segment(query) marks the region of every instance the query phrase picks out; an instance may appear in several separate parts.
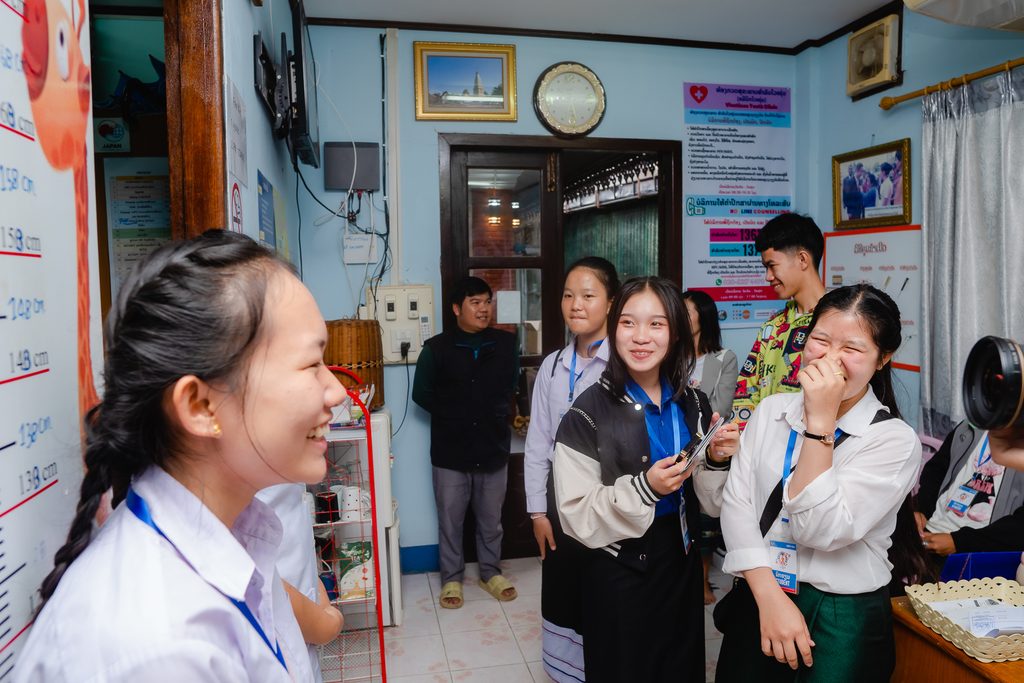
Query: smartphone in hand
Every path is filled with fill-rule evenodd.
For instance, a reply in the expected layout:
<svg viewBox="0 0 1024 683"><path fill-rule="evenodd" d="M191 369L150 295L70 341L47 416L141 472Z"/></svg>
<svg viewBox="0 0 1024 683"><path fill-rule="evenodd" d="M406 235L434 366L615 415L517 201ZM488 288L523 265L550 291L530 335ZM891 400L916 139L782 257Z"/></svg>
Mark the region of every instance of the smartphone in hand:
<svg viewBox="0 0 1024 683"><path fill-rule="evenodd" d="M684 472L689 469L699 460L699 456L703 454L709 444L716 433L726 422L725 417L720 417L717 421L711 425L708 431L704 434L703 438L694 437L680 453L676 457L674 464L686 462L686 466Z"/></svg>

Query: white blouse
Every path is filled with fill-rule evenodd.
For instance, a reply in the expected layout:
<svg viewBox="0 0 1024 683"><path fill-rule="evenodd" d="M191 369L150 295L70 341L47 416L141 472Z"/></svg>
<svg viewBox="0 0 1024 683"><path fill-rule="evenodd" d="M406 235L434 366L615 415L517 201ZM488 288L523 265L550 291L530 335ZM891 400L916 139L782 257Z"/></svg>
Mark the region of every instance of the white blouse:
<svg viewBox="0 0 1024 683"><path fill-rule="evenodd" d="M838 421L837 427L851 436L835 450L833 466L818 476L795 497L789 497L790 476L782 495L794 541L797 545L800 580L830 593L851 594L870 592L890 583L892 565L886 559L896 521L896 514L916 480L921 464L921 444L912 428L900 419L890 419L871 425L876 412L883 407L870 388L863 398ZM770 566L768 544L759 531L759 520L769 495L781 478L787 442L792 429L798 432L792 465L796 465L804 439L803 392L771 395L759 404L742 435L739 453L734 457L724 492L721 520L727 551L723 571L738 575L745 570Z"/></svg>
<svg viewBox="0 0 1024 683"><path fill-rule="evenodd" d="M164 471L153 466L133 481L133 489L148 505L153 519L178 550L121 503L85 550L71 565L36 621L15 667L15 681L122 681L175 682L309 681L312 675L306 647L275 565L283 528L274 513L262 501L254 500L240 515L229 531L198 498ZM287 672L252 625L225 595L244 601L272 642L277 639L288 668Z"/></svg>
<svg viewBox="0 0 1024 683"><path fill-rule="evenodd" d="M575 343L575 338L560 351L549 354L542 363L536 376L531 402L531 417L525 444L524 473L528 513L547 513L547 484L551 469L556 434L561 418L570 406L569 395L570 371ZM589 359L577 358L576 379L574 387L573 400L598 380L606 368L608 360L608 345L606 341L599 346L594 358Z"/></svg>
<svg viewBox="0 0 1024 683"><path fill-rule="evenodd" d="M303 484L289 483L269 487L256 493L256 497L271 507L281 523L283 530L283 537L278 551L277 568L279 576L316 604L319 598L319 583L318 561L312 529L313 519L303 497L307 487ZM307 644L314 682L323 681L319 658L319 651L316 645Z"/></svg>

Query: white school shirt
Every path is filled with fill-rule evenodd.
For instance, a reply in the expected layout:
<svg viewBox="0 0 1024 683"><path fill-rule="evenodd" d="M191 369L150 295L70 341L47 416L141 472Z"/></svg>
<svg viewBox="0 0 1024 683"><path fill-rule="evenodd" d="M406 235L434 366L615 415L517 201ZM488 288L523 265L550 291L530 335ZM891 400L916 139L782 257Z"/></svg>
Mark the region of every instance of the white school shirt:
<svg viewBox="0 0 1024 683"><path fill-rule="evenodd" d="M316 550L312 530L313 521L303 497L306 487L302 484L288 483L269 487L256 493L256 497L271 507L282 524L283 536L278 552L276 567L281 578L290 584L306 597L317 604L319 596L318 588L319 580ZM318 649L315 645L307 644L313 680L318 683L322 680Z"/></svg>
<svg viewBox="0 0 1024 683"><path fill-rule="evenodd" d="M15 668L15 681L134 682L160 683L205 682L211 683L309 681L311 674L305 645L275 565L283 528L274 513L258 499L245 508L230 531L187 489L158 467L150 467L132 483L134 490L147 503L153 519L178 550L120 503L83 553L70 566L34 624ZM219 590L236 599L243 599L272 642L277 639L287 664L287 672L244 615Z"/></svg>
<svg viewBox="0 0 1024 683"><path fill-rule="evenodd" d="M560 351L548 355L542 363L536 377L531 402L531 417L525 444L524 474L528 513L547 512L547 483L550 472L557 430L561 418L571 405L568 399L570 370L576 338ZM594 357L589 360L578 356L576 372L578 376L574 389L574 400L601 377L608 364L608 344L606 338L600 345Z"/></svg>
<svg viewBox="0 0 1024 683"><path fill-rule="evenodd" d="M824 591L841 594L858 594L872 591L890 583L892 565L886 559L897 512L915 482L921 463L921 445L913 429L899 418L871 424L876 412L883 407L869 387L865 396L838 421L838 427L850 436L835 451L833 466L818 476L795 497L788 495L793 475L788 478L782 497L798 552L800 579ZM721 520L727 551L723 571L737 575L746 570L771 566L767 540L760 534L759 521L769 495L781 478L788 438L794 428L798 432L792 464L796 465L804 439L803 394L775 394L761 401L742 435L739 453L734 457L724 492Z"/></svg>

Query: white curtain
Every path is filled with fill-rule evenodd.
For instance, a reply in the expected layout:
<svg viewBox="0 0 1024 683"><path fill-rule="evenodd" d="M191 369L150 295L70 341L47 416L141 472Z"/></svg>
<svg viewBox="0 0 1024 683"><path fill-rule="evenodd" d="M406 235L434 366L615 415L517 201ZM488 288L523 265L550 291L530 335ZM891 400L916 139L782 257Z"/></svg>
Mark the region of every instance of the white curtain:
<svg viewBox="0 0 1024 683"><path fill-rule="evenodd" d="M922 415L924 433L942 437L964 416L961 388L964 363L973 344L984 335L996 335L1024 342L1024 68L925 96L922 105L923 123L922 150L924 265L923 329L929 332L923 342Z"/></svg>

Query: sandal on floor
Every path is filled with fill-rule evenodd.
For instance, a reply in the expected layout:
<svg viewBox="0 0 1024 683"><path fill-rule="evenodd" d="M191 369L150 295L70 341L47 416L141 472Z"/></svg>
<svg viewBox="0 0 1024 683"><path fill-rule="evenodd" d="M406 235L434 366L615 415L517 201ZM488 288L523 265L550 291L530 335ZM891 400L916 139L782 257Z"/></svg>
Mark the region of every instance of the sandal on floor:
<svg viewBox="0 0 1024 683"><path fill-rule="evenodd" d="M439 603L442 608L453 609L457 609L463 607L463 592L461 582L453 581L443 584L439 599Z"/></svg>
<svg viewBox="0 0 1024 683"><path fill-rule="evenodd" d="M486 582L480 579L478 585L499 601L510 601L516 599L517 595L516 589L511 582L503 576L499 574L494 576Z"/></svg>

